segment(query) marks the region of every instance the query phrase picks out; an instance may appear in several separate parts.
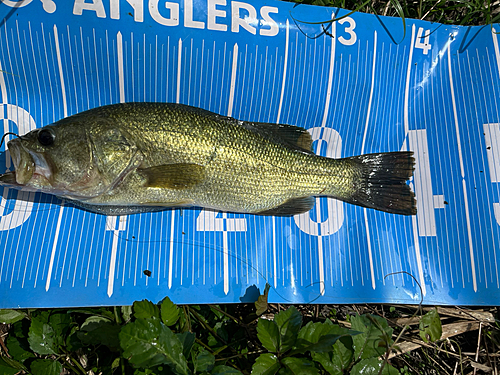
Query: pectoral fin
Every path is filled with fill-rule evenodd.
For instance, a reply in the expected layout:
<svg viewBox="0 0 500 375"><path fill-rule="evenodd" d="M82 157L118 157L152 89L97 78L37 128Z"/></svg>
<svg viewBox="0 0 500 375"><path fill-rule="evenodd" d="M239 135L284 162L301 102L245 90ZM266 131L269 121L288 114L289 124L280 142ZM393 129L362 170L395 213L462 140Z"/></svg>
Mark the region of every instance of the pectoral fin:
<svg viewBox="0 0 500 375"><path fill-rule="evenodd" d="M205 177L205 167L194 163L180 163L178 164L172 164L156 166L148 168L138 169L137 172L146 179L145 186L155 188L184 189L192 187L202 182Z"/></svg>
<svg viewBox="0 0 500 375"><path fill-rule="evenodd" d="M253 213L258 215L273 216L291 216L309 211L314 205L315 201L314 197L302 197L300 198L290 199L281 205L268 210Z"/></svg>

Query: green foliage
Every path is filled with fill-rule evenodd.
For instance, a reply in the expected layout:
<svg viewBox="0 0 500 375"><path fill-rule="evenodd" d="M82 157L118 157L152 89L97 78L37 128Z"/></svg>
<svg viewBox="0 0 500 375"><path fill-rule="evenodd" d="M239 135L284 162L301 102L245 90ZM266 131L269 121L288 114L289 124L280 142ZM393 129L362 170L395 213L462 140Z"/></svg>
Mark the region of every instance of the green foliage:
<svg viewBox="0 0 500 375"><path fill-rule="evenodd" d="M264 293L258 297L257 301L255 303L256 311L256 315L260 316L261 315L266 311L267 311L268 305L268 295L270 288L270 284L266 283L265 290L264 288Z"/></svg>
<svg viewBox="0 0 500 375"><path fill-rule="evenodd" d="M436 308L430 311L423 316L420 321L419 327L420 333L419 331L420 336L424 342L428 343L429 342L434 342L440 339L442 334L442 327L440 318Z"/></svg>
<svg viewBox="0 0 500 375"><path fill-rule="evenodd" d="M185 375L190 373L187 366L187 362L183 352L183 347L181 342L177 336L166 326L162 324L156 316L151 316L148 320L140 318L134 322L127 324L121 331L119 335L121 348L124 350L123 355L127 359L133 364L139 367L150 367L162 364L168 364L175 373Z"/></svg>
<svg viewBox="0 0 500 375"><path fill-rule="evenodd" d="M391 350L393 330L388 325L386 320L377 316L368 315L356 316L351 316L352 330L332 323L329 319L324 322L309 322L302 327L302 316L294 306L275 315L273 320L259 319L257 326L257 335L263 347L267 349L270 353L261 354L256 360L252 368L252 374L258 375L291 374L318 374L322 373L335 374L356 373L371 374L398 374L397 370L389 364L379 358Z"/></svg>
<svg viewBox="0 0 500 375"><path fill-rule="evenodd" d="M194 372L208 372L212 370L215 364L215 356L204 349L203 351L198 354L194 363Z"/></svg>
<svg viewBox="0 0 500 375"><path fill-rule="evenodd" d="M179 309L167 296L163 301L161 305L161 318L163 323L168 326L171 326L175 324L179 318Z"/></svg>
<svg viewBox="0 0 500 375"><path fill-rule="evenodd" d="M252 375L273 375L278 372L281 366L276 355L272 353L266 353L260 355L255 362L252 368Z"/></svg>
<svg viewBox="0 0 500 375"><path fill-rule="evenodd" d="M352 328L362 333L353 337L354 347L355 348L354 355L356 359L367 359L383 355L392 343L392 339L391 339L393 330L388 325L387 321L381 317L368 315L361 316L354 316L351 318Z"/></svg>
<svg viewBox="0 0 500 375"><path fill-rule="evenodd" d="M498 5L492 1L469 0L453 1L431 1L421 0L417 2L412 2L395 0L373 1L364 2L357 0L287 0L292 2L299 3L342 8L367 13L397 17L401 18L403 25L406 18L420 19L432 22L437 22L447 24L470 25L488 25L499 22L500 18L500 14L498 11Z"/></svg>
<svg viewBox="0 0 500 375"><path fill-rule="evenodd" d="M141 300L143 301L138 301L134 302L133 306L133 310L135 318L140 319L148 319L153 317L156 318L160 318L160 311L158 307L151 302L147 300Z"/></svg>
<svg viewBox="0 0 500 375"><path fill-rule="evenodd" d="M133 305L120 308L75 309L64 312L60 310L36 310L29 313L6 311L3 319L12 323L5 343L10 356L0 356L0 374L17 374L20 370L33 375L46 375L59 374L64 368L73 374L88 374L90 370L95 373L110 374L115 373L140 375L183 374L242 374L237 365L252 367L247 356L248 349L244 331L238 328L240 324L232 319L219 307L198 306L179 308L166 297L159 305L147 300L137 301ZM242 356L232 361L222 358L236 354Z"/></svg>
<svg viewBox="0 0 500 375"><path fill-rule="evenodd" d="M89 316L80 327L79 331L77 331L77 337L84 345L91 345L94 343L100 343L108 347L113 351L118 351L119 349L118 334L120 330L120 326L106 318L99 316Z"/></svg>
<svg viewBox="0 0 500 375"><path fill-rule="evenodd" d="M0 373L6 375L14 375L18 373L20 369L20 368L13 366L9 363L5 362L3 357L1 358L0 359Z"/></svg>
<svg viewBox="0 0 500 375"><path fill-rule="evenodd" d="M63 368L60 362L48 359L37 359L31 363L30 368L32 375L59 375Z"/></svg>
<svg viewBox="0 0 500 375"><path fill-rule="evenodd" d="M274 321L270 321L263 319L259 319L257 327L258 337L264 347L271 352L278 352L280 347L280 337L279 330L277 325Z"/></svg>
<svg viewBox="0 0 500 375"><path fill-rule="evenodd" d="M0 373L8 375L22 373L36 375L56 375L65 370L78 375L93 373L129 375L208 374L232 375L237 374L265 375L368 374L392 375L399 373L386 359L394 347L393 330L385 319L372 315L348 315L352 328L341 327L329 319L312 319L303 315L293 306L274 315L272 319L257 318L257 314L248 314L248 307L240 311L238 305L218 306L177 306L167 297L158 304L145 300L135 302L132 307L62 310L35 310L7 315L14 320L5 341L10 357L0 356ZM421 336L435 341L441 336L439 316L435 309L421 318Z"/></svg>
<svg viewBox="0 0 500 375"><path fill-rule="evenodd" d="M49 312L43 312L37 316L33 317L31 321L31 325L29 331L29 336L28 341L30 345L31 350L36 353L41 355L52 354L56 354L57 350L56 340L58 340L57 336L56 338L54 327L49 324Z"/></svg>
<svg viewBox="0 0 500 375"><path fill-rule="evenodd" d="M0 310L0 323L9 324L11 324L21 320L25 318L27 316L24 312L16 310L15 310L4 309Z"/></svg>
<svg viewBox="0 0 500 375"><path fill-rule="evenodd" d="M301 315L294 306L290 307L290 308L275 315L274 320L278 327L280 335L278 339L280 343L279 348L279 352L285 352L292 348L295 345L302 322L302 317Z"/></svg>

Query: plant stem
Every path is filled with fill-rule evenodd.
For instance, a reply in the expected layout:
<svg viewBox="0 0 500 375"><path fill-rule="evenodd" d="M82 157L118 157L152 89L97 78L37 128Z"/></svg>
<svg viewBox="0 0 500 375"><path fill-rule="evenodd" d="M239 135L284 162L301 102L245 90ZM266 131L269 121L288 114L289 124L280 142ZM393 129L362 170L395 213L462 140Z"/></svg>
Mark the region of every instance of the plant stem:
<svg viewBox="0 0 500 375"><path fill-rule="evenodd" d="M122 324L122 320L120 315L118 311L119 307L118 306L114 306L114 311L115 319L117 324Z"/></svg>
<svg viewBox="0 0 500 375"><path fill-rule="evenodd" d="M216 338L224 344L226 345L227 343L218 335L214 329L207 324L204 320L195 310L188 306L187 307L189 310L205 328Z"/></svg>
<svg viewBox="0 0 500 375"><path fill-rule="evenodd" d="M220 312L225 315L231 319L236 323L243 326L245 326L247 325L240 320L234 317L221 309L215 305L208 305L212 308Z"/></svg>

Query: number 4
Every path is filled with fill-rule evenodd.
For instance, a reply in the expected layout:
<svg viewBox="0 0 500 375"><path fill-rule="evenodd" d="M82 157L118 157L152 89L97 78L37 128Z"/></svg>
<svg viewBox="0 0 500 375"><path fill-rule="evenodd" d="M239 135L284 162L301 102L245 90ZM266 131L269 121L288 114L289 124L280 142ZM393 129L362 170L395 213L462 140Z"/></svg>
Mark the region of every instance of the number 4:
<svg viewBox="0 0 500 375"><path fill-rule="evenodd" d="M421 26L418 30L415 44L415 48L423 49L423 54L427 56L428 52L431 48L429 41L430 30L425 30L425 35L421 35L424 31L424 30ZM424 42L421 41L422 37L424 40Z"/></svg>
<svg viewBox="0 0 500 375"><path fill-rule="evenodd" d="M227 218L227 213L221 213L221 212L203 209L197 217L196 226L196 231L232 232L245 232L247 229L247 225L246 218ZM218 217L219 214L223 217Z"/></svg>

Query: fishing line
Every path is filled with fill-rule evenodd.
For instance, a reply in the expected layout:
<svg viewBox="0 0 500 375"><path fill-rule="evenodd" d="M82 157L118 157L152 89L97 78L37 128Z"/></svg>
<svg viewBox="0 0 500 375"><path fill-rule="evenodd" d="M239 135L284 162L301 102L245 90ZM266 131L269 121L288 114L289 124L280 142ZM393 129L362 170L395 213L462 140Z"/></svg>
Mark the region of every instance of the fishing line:
<svg viewBox="0 0 500 375"><path fill-rule="evenodd" d="M224 250L221 246L217 247L212 245L208 246L203 243L194 241L162 239L154 240L150 239L146 240L137 239L131 234L128 236L119 232L118 233L110 228L105 228L119 239L132 244L141 244L148 245L162 243L172 243L180 245L181 244L196 247L223 254ZM279 297L286 303L294 304L297 302L288 299L281 295L275 287L269 283L269 279L250 262L232 252L228 252L228 256L239 261L242 265L247 266L265 281L276 294ZM423 295L421 286L417 279L410 273L406 271L399 271L391 273L385 275L384 279L392 275L405 274L413 278L420 290L421 299L420 306L423 302ZM59 204L56 202L43 202L45 203L49 203L50 206L44 209L37 208L37 211L42 212L53 211L57 210ZM324 289L325 285L324 281L317 281L308 285L304 285L303 288L306 289L320 284ZM301 304L311 304L323 296L327 298L327 294L323 295L319 291L317 296L307 302ZM6 204L1 206L7 208ZM246 286L249 287L253 285L258 286L254 284ZM36 201L33 203L41 203ZM81 210L77 206L76 209ZM81 211L88 212L86 210ZM167 209L166 211L171 211Z"/></svg>
<svg viewBox="0 0 500 375"><path fill-rule="evenodd" d="M401 274L405 274L411 277L415 282L418 286L420 290L420 295L421 297L419 305L421 307L423 302L424 294L423 295L423 290L418 280L410 273L402 270L402 271L393 272L389 273L384 276L384 280L389 276Z"/></svg>
<svg viewBox="0 0 500 375"><path fill-rule="evenodd" d="M116 234L114 230L112 235L118 238L127 242L134 243L143 244L164 243L168 243L181 244L199 247L218 252L218 253L223 255L224 251L221 246L217 247L213 246L208 246L205 244L189 241L172 240L166 239L158 240L154 241L148 240L141 240L133 238L131 239L121 234L117 233ZM273 289L277 296L287 303L294 304L298 303L295 301L289 300L279 293L277 289L269 283L269 279L260 271L249 262L232 252L228 252L228 256L239 261L244 265L250 268L263 279L266 283L270 285L270 289ZM310 304L317 300L317 299L321 297L321 293L319 291L317 296L311 300L301 304ZM304 286L304 288L308 288L322 282L314 282L314 283ZM248 285L248 287L255 285L256 284L251 284L253 285Z"/></svg>
<svg viewBox="0 0 500 375"><path fill-rule="evenodd" d="M119 232L118 233L110 228L106 228L107 231L112 232L111 235L116 237L119 239L132 244L141 244L146 245L166 243L182 244L212 251L215 251L220 254L224 253L222 246L217 247L212 245L208 246L205 244L200 242L184 240L159 239L155 240L151 239L145 240L137 239L131 234L128 236ZM270 289L273 289L277 296L281 298L286 303L295 304L298 302L290 300L279 293L279 292L274 286L269 283L269 279L250 262L232 252L228 252L228 256L239 261L242 265L247 266L257 274L265 282L270 285ZM39 212L55 211L58 209L59 203L55 202L43 202L51 205L44 209L38 208L35 210ZM302 286L303 290L320 284L324 289L326 283L318 281ZM313 303L320 298L326 296L318 292L317 296L307 302L301 303L305 305ZM75 207L78 210L97 215L97 214ZM4 209L8 207L3 204ZM249 287L253 285L258 286L254 284L246 286ZM171 212L167 208L165 211ZM34 203L40 203L35 200ZM70 201L65 203L71 203Z"/></svg>
<svg viewBox="0 0 500 375"><path fill-rule="evenodd" d="M225 253L221 246L217 247L212 245L208 246L206 244L195 242L195 241L163 239L154 240L150 239L146 240L142 240L129 237L135 237L132 235L128 236L119 232L119 234L109 228L105 228L114 236L123 241L133 244L141 244L148 245L162 243L168 243L181 244L205 249L211 251L215 251L220 254ZM289 299L280 294L278 290L274 286L269 283L269 278L266 276L254 266L243 258L232 252L228 252L228 256L239 261L242 265L247 266L265 281L265 283L270 285L270 289L273 289L277 296L282 299L286 303L294 304L297 302ZM54 202L50 202L51 207L43 209L37 208L37 211L45 212L48 211L56 211L58 203ZM318 292L317 296L309 301L301 304L311 304L323 296ZM320 284L324 287L324 282L315 282L303 286L304 289ZM88 211L77 208L75 209L87 212ZM246 286L249 287L253 285L258 286L254 284ZM17 134L13 133L12 134L17 136ZM8 134L7 132L4 136ZM171 211L167 209L166 211Z"/></svg>
<svg viewBox="0 0 500 375"><path fill-rule="evenodd" d="M215 251L220 254L224 253L222 246L214 246L212 245L208 246L200 242L184 240L159 239L155 240L151 239L145 240L136 239L131 233L128 238L127 235L121 233L117 233L111 228L106 227L106 231L112 232L112 235L123 241L133 244L139 244L148 245L166 243L182 244L208 250L209 251ZM239 261L242 265L247 266L265 281L276 294L279 297L286 303L294 304L297 302L288 299L281 295L276 288L269 283L269 278L265 276L265 275L249 262L232 252L228 252L228 256ZM37 208L39 212L53 211L57 210L59 204L55 202L50 202L51 207L43 209ZM322 296L318 291L318 295L311 300L302 304L311 304ZM313 286L319 283L325 285L321 282L315 282L304 286L305 289ZM94 215L98 215L85 210L75 207L78 210L86 212ZM253 285L258 286L254 284L247 286L250 287ZM169 211L168 209L162 212ZM106 216L104 215L99 215L100 216Z"/></svg>

